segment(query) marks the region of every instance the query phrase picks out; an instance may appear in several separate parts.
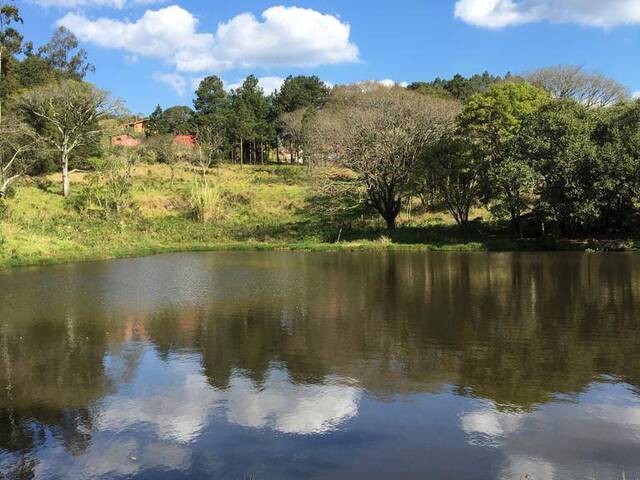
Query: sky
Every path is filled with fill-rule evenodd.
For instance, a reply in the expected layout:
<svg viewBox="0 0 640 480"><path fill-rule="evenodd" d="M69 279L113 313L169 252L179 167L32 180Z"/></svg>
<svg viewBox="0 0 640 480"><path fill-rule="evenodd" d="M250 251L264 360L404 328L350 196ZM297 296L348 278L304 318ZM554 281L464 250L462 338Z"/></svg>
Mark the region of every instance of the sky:
<svg viewBox="0 0 640 480"><path fill-rule="evenodd" d="M287 75L317 75L330 85L368 80L400 83L448 78L459 72L466 76L487 71L494 74L522 74L540 67L561 64L579 65L617 79L633 93L639 92L640 0L220 0L17 0L24 18L23 34L37 45L45 43L57 26L64 25L76 34L97 70L86 78L124 101L133 113L147 114L158 104L164 108L174 105L190 105L196 85L207 75L216 74L224 80L226 88L236 88L248 74L256 74L267 94L276 89Z"/></svg>

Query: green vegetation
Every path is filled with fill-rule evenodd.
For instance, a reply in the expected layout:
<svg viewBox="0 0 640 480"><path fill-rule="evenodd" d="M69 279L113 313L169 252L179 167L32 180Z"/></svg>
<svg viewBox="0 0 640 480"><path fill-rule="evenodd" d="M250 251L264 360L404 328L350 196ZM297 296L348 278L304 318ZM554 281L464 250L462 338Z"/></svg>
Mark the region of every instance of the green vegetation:
<svg viewBox="0 0 640 480"><path fill-rule="evenodd" d="M359 213L349 218L340 211L341 222L325 215L333 197L326 197L304 166L222 166L208 172L206 184L191 164L178 163L172 187L170 167L160 164L139 164L131 167L122 157L115 162L105 162L110 168L97 165L97 173L81 174L76 178L77 187L66 201L61 194L57 176L22 180L13 197L5 205L0 224L0 266L4 267L133 256L179 251L262 249L323 250L352 249L412 249L486 251L568 248L633 248L633 243L558 242L514 239L490 224L473 223L478 227L469 233L459 229L450 215L444 212L428 212L413 198L411 209L401 211L397 230L387 232L382 220L369 212ZM474 218L492 218L486 210L476 209L471 213ZM336 178L340 172L319 168L322 174Z"/></svg>
<svg viewBox="0 0 640 480"><path fill-rule="evenodd" d="M204 78L196 90L193 106L156 107L128 149L110 146L110 136L129 132L132 118L109 94L82 80L92 68L73 34L62 27L37 51L16 29L22 22L18 8L8 3L0 11L0 266L6 266L125 256L177 250L233 248L411 248L493 250L580 248L585 249L633 249L640 232L640 102L631 101L625 89L612 79L574 67L557 66L532 72L524 77L483 75L461 76L391 88L372 82L330 87L315 76L288 77L279 90L266 95L252 74L238 88L228 91L217 76Z"/></svg>

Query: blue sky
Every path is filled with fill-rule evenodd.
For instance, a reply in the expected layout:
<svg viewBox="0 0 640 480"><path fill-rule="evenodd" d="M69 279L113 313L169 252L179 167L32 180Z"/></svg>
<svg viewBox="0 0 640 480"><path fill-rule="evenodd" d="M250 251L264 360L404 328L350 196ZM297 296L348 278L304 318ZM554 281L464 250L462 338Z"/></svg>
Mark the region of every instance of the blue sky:
<svg viewBox="0 0 640 480"><path fill-rule="evenodd" d="M66 24L80 39L97 71L88 79L124 100L133 112L148 113L156 105L190 104L194 85L205 75L216 73L231 87L252 72L262 79L267 90L277 86L279 80L289 74L316 74L329 83L392 79L398 83L452 76L456 73L468 75L486 70L494 74L521 73L538 67L555 64L578 64L616 78L633 92L640 91L638 51L640 44L640 0L401 0L397 2L369 0L275 1L253 0L31 0L18 2L25 18L23 33L37 44L45 42L58 24Z"/></svg>

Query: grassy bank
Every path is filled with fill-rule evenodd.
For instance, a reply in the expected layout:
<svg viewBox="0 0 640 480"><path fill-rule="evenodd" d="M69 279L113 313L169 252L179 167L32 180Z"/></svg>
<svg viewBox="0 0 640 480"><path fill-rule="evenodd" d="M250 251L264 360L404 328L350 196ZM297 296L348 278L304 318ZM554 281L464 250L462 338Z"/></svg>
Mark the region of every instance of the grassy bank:
<svg viewBox="0 0 640 480"><path fill-rule="evenodd" d="M188 165L179 166L172 185L169 167L161 165L140 165L135 168L133 175L134 210L118 216L93 215L73 208L75 197L65 201L60 194L57 177L24 180L13 197L7 201L8 208L0 222L0 268L148 255L166 252L220 250L260 250L417 249L471 251L503 251L563 248L582 249L599 247L584 241L554 244L512 239L507 235L499 235L478 231L467 235L456 227L451 217L443 212L423 212L418 209L401 213L398 230L389 234L376 217L360 219L345 229L328 221L308 207L312 197L312 180L304 167L286 166L221 166L210 175L210 182L220 187L222 193L218 211L213 221L204 224L194 221L188 200L193 183L194 173ZM87 179L81 174L73 178L74 195L78 195ZM613 249L634 247L633 243L620 244L616 242ZM487 217L486 213L478 210L474 216Z"/></svg>

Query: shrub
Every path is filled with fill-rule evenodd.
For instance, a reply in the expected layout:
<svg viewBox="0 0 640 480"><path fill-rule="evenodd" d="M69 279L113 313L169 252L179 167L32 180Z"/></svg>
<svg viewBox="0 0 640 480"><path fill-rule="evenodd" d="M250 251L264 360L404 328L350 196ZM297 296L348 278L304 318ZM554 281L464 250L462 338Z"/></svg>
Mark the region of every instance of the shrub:
<svg viewBox="0 0 640 480"><path fill-rule="evenodd" d="M96 172L89 177L87 185L79 191L72 201L76 209L84 213L107 216L113 214L119 215L125 211L131 211L135 205L132 194L133 187L132 180L132 169L134 162L133 156L121 155L123 156L110 156L104 159L94 159L93 162Z"/></svg>
<svg viewBox="0 0 640 480"><path fill-rule="evenodd" d="M206 223L216 220L220 220L224 216L223 195L222 189L219 186L210 184L203 180L195 179L188 199L193 217L197 222Z"/></svg>

